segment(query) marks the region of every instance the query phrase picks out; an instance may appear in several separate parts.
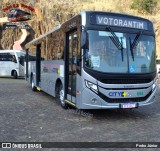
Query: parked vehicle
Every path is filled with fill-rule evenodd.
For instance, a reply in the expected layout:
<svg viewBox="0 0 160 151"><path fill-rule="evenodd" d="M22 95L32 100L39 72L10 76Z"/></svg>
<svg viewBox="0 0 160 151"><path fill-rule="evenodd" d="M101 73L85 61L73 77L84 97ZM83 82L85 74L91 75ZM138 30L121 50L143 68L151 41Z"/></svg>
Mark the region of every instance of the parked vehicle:
<svg viewBox="0 0 160 151"><path fill-rule="evenodd" d="M24 65L25 53L26 55L25 51L15 50L0 50L0 76L7 77L11 76L15 78L15 79L19 77L24 77Z"/></svg>

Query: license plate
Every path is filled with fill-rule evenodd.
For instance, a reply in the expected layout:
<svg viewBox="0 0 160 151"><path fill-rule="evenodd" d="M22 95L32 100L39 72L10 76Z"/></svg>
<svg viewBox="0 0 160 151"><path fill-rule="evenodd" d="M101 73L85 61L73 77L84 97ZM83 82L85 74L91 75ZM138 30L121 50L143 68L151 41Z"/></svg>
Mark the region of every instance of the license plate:
<svg viewBox="0 0 160 151"><path fill-rule="evenodd" d="M136 106L136 104L122 104L122 108L135 108Z"/></svg>

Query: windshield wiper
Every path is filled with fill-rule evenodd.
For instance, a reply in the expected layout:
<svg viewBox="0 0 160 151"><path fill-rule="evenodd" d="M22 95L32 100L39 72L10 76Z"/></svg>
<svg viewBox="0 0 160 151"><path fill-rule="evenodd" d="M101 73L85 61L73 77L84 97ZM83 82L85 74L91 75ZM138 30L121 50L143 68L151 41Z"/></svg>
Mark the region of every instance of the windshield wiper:
<svg viewBox="0 0 160 151"><path fill-rule="evenodd" d="M131 38L129 36L130 48L130 49L133 61L134 61L134 55L133 51L134 49L137 45L143 33L143 31L140 31L136 36L134 40L133 39L133 43L131 42Z"/></svg>
<svg viewBox="0 0 160 151"><path fill-rule="evenodd" d="M123 60L123 48L124 50L122 42L122 36L121 39L121 43L115 33L113 32L111 28L107 26L106 29L110 30L109 31L112 35L113 36L109 36L112 41L118 49L119 50L121 50L122 62Z"/></svg>

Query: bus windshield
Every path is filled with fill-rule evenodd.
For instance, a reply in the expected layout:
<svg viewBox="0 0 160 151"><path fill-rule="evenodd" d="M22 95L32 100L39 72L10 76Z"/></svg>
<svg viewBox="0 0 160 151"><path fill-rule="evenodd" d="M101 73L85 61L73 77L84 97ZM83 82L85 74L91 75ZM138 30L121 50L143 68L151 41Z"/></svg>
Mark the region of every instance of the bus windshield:
<svg viewBox="0 0 160 151"><path fill-rule="evenodd" d="M145 35L141 33L134 34L117 32L107 31L88 30L88 50L86 50L85 55L85 65L86 67L96 71L110 73L149 73L155 71L155 67L156 63L155 60L155 40L153 36Z"/></svg>
<svg viewBox="0 0 160 151"><path fill-rule="evenodd" d="M23 66L24 66L25 53L23 52L17 52L18 59L20 64Z"/></svg>

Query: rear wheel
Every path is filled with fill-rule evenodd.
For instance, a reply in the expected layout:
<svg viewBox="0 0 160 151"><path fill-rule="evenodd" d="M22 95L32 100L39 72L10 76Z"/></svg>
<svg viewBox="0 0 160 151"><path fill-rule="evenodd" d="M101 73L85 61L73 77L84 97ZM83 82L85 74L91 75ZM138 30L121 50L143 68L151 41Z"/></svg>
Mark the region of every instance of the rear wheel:
<svg viewBox="0 0 160 151"><path fill-rule="evenodd" d="M18 75L17 77L17 70L16 72L14 69L13 74L14 79L17 79Z"/></svg>
<svg viewBox="0 0 160 151"><path fill-rule="evenodd" d="M31 87L33 91L36 91L36 86L35 88L34 79L32 75L31 80Z"/></svg>
<svg viewBox="0 0 160 151"><path fill-rule="evenodd" d="M56 100L59 101L62 107L62 108L67 109L68 107L68 105L65 101L64 96L64 91L63 86L60 82L58 85L57 83L56 90Z"/></svg>

